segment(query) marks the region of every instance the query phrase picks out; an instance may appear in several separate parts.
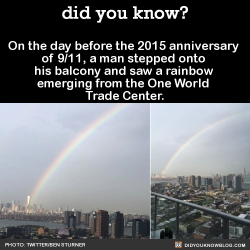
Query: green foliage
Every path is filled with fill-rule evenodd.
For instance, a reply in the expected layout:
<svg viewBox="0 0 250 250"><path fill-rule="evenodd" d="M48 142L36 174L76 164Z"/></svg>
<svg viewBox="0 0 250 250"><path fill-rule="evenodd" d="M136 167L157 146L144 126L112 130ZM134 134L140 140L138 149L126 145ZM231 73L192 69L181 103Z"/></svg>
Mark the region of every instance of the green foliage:
<svg viewBox="0 0 250 250"><path fill-rule="evenodd" d="M173 232L170 228L169 232L169 236L168 234L169 239L172 239L173 237Z"/></svg>
<svg viewBox="0 0 250 250"><path fill-rule="evenodd" d="M196 212L195 214L195 218L200 218L201 217L201 213L200 212Z"/></svg>
<svg viewBox="0 0 250 250"><path fill-rule="evenodd" d="M165 233L163 229L160 233L160 239L164 239L164 237Z"/></svg>
<svg viewBox="0 0 250 250"><path fill-rule="evenodd" d="M165 226L165 237L168 237L170 229L169 226Z"/></svg>
<svg viewBox="0 0 250 250"><path fill-rule="evenodd" d="M232 215L237 216L241 215L240 214L239 212L235 211L236 212L232 213Z"/></svg>

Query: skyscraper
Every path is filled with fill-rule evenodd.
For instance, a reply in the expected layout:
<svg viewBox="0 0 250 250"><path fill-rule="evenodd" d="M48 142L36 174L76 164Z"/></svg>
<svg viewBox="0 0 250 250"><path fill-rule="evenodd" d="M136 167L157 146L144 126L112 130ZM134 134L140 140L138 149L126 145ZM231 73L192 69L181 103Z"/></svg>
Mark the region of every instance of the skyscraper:
<svg viewBox="0 0 250 250"><path fill-rule="evenodd" d="M121 238L124 234L124 219L123 214L118 211L113 214L113 218L111 222L111 238Z"/></svg>
<svg viewBox="0 0 250 250"><path fill-rule="evenodd" d="M91 234L96 234L96 224L97 220L96 216L93 216L90 221L91 225L90 227L91 229Z"/></svg>
<svg viewBox="0 0 250 250"><path fill-rule="evenodd" d="M13 200L12 203L12 208L10 209L15 210L15 200Z"/></svg>
<svg viewBox="0 0 250 250"><path fill-rule="evenodd" d="M150 234L150 225L149 220L133 219L132 224L132 238L134 238L134 239L139 236L148 237Z"/></svg>
<svg viewBox="0 0 250 250"><path fill-rule="evenodd" d="M238 191L242 190L241 189L241 176L239 175L235 176L234 177L234 188Z"/></svg>
<svg viewBox="0 0 250 250"><path fill-rule="evenodd" d="M74 212L70 211L65 211L64 214L64 224L68 224L69 217L72 215L74 215Z"/></svg>
<svg viewBox="0 0 250 250"><path fill-rule="evenodd" d="M108 211L102 210L98 210L97 214L96 229L96 236L108 237L109 233L109 218Z"/></svg>
<svg viewBox="0 0 250 250"><path fill-rule="evenodd" d="M83 216L83 224L85 225L89 225L90 215L90 213L83 213L82 218Z"/></svg>
<svg viewBox="0 0 250 250"><path fill-rule="evenodd" d="M76 225L80 225L81 223L81 212L80 211L76 211L75 213L76 219Z"/></svg>
<svg viewBox="0 0 250 250"><path fill-rule="evenodd" d="M196 178L195 176L195 185L196 187L200 187L201 185L201 176L197 176Z"/></svg>
<svg viewBox="0 0 250 250"><path fill-rule="evenodd" d="M228 186L228 180L229 182L228 176L223 176L222 178L222 182L223 186Z"/></svg>
<svg viewBox="0 0 250 250"><path fill-rule="evenodd" d="M191 186L195 186L195 177L196 176L192 175L190 177L190 184Z"/></svg>
<svg viewBox="0 0 250 250"><path fill-rule="evenodd" d="M76 226L76 216L73 214L75 213L71 214L70 215L68 218L68 228L74 228L75 230Z"/></svg>
<svg viewBox="0 0 250 250"><path fill-rule="evenodd" d="M27 204L29 208L30 202L30 196L27 196Z"/></svg>
<svg viewBox="0 0 250 250"><path fill-rule="evenodd" d="M205 185L212 185L212 178L205 178Z"/></svg>
<svg viewBox="0 0 250 250"><path fill-rule="evenodd" d="M250 184L250 174L248 173L249 174L245 174L244 177L244 183L246 183Z"/></svg>

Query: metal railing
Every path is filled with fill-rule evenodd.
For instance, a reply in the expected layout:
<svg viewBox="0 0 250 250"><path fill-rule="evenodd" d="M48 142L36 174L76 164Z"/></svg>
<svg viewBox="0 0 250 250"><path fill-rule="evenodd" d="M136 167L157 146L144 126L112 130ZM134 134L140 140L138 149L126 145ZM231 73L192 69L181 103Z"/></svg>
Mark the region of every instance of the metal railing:
<svg viewBox="0 0 250 250"><path fill-rule="evenodd" d="M154 221L154 225L153 229L155 232L156 228L156 224L157 208L157 197L163 198L167 200L172 202L176 202L176 235L177 239L179 235L179 204L180 204L194 208L213 215L221 217L223 221L223 239L229 239L229 222L230 220L243 225L250 227L250 220L245 219L215 210L198 205L188 202L163 195L153 192L151 192L151 195L155 197L154 208L154 218L153 216Z"/></svg>

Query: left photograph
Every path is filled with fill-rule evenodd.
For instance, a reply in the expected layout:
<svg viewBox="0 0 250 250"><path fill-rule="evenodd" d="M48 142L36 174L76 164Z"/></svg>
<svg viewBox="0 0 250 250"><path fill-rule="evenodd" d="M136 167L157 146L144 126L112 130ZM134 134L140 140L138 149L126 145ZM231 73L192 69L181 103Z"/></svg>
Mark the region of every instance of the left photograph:
<svg viewBox="0 0 250 250"><path fill-rule="evenodd" d="M1 168L0 181L0 239L57 239L61 238L70 239L149 239L150 233L150 225L149 221L150 207L150 104L127 104L47 103L1 103L0 108L0 164Z"/></svg>

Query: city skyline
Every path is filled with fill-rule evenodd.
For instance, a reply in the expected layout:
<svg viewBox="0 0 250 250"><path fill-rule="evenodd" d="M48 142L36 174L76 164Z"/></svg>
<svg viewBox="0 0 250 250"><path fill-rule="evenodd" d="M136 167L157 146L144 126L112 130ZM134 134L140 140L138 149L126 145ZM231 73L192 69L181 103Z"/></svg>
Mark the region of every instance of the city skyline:
<svg viewBox="0 0 250 250"><path fill-rule="evenodd" d="M86 212L101 209L109 211L121 210L134 213L146 214L150 213L149 203L150 197L149 193L143 190L149 190L150 184L149 177L150 173L149 158L149 104L41 104L0 104L1 128L0 135L2 139L0 144L2 149L0 155L0 161L3 171L0 178L2 189L6 190L1 196L1 200L5 203L15 200L23 204L27 204L27 196L31 196L31 204L43 204L48 210L67 206L76 208ZM57 164L49 174L45 175L46 172L61 152L85 130L98 119L100 120L96 126L94 133L90 132L87 137L73 148L62 161ZM142 195L139 202L135 190ZM110 112L120 106L125 106L115 112ZM34 190L40 180L40 185L36 193ZM99 118L104 116L107 114L104 122ZM42 176L46 176L42 182Z"/></svg>
<svg viewBox="0 0 250 250"><path fill-rule="evenodd" d="M250 173L250 158L249 154L250 146L250 133L249 129L250 125L250 104L217 103L218 104L201 103L197 104L193 103L173 103L171 104L151 104L151 174L161 173L172 176L195 174L206 176L211 176L211 173L223 175L225 173L239 171L235 174L241 173L245 167L247 173Z"/></svg>
<svg viewBox="0 0 250 250"><path fill-rule="evenodd" d="M25 203L27 204L23 204L18 200L11 200L8 202L4 202L0 199L0 215L2 207L5 211L4 212L5 214L8 210L8 214L13 212L14 214L21 213L33 215L41 213L41 214L48 213L62 213L66 211L70 211L75 212L79 211L83 213L91 213L98 210L103 210L101 209L94 209L90 211L85 211L81 208L69 207L71 206L52 208L54 209L48 209L41 204L31 204ZM124 216L125 215L129 214L138 215L143 215L148 216L148 214L143 214L135 212L137 211L131 212L123 211ZM111 211L107 211L112 214L116 212L120 209L114 209ZM15 211L15 206L19 206L19 210ZM23 210L21 209L27 209L27 206L29 211ZM37 211L40 209L44 210L41 212ZM33 209L35 206L36 210L34 211ZM30 196L26 197L29 199ZM14 207L12 206L15 205Z"/></svg>
<svg viewBox="0 0 250 250"><path fill-rule="evenodd" d="M226 174L231 174L238 175L242 174L243 175L245 169L245 174L250 174L250 171L246 171L248 170L245 168L241 168L243 169L238 168L238 171L236 171L228 173L227 172L221 173L220 174L215 171L215 172L209 174L203 175L199 173L202 171L197 171L194 173L190 172L190 174L182 175L183 174L179 175L168 175L164 173L163 175L163 170L160 174L160 172L151 173L151 177L154 176L158 175L161 176L170 177L185 176L189 176L193 175L206 177L210 177L214 176L218 174L220 176L222 176Z"/></svg>

